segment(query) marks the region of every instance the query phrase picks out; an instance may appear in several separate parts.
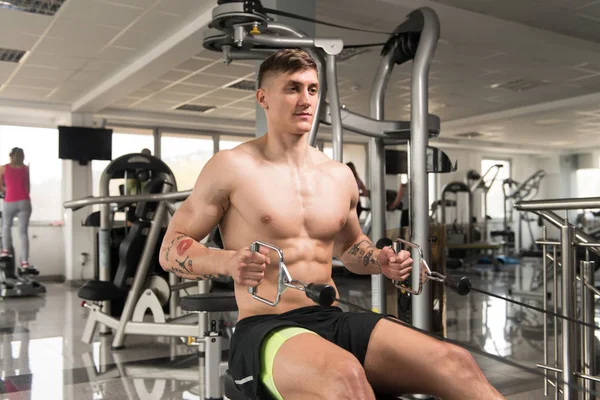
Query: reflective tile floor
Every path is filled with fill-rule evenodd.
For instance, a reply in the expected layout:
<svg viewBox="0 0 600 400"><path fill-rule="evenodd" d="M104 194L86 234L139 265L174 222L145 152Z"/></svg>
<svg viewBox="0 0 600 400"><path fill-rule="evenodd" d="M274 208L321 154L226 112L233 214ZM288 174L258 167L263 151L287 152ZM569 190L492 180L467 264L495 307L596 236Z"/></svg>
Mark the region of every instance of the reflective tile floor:
<svg viewBox="0 0 600 400"><path fill-rule="evenodd" d="M128 337L125 349L115 352L110 350L111 337L96 337L90 346L80 341L87 311L81 307L75 290L64 284L47 284L48 293L43 297L0 300L0 399L202 399L202 370L199 366L202 362L194 348L190 348L179 339L142 337ZM543 361L543 318L535 312L476 292L462 298L450 292L448 296L448 337L531 368ZM544 399L543 378L476 354L476 359L488 379L503 394L510 400ZM468 271L474 286L505 296L509 289L528 291L540 267L534 261L504 268L501 272L494 272L486 266ZM336 280L341 297L370 308L370 279L338 276ZM541 306L540 300L528 298L529 304ZM596 315L596 324L600 323L600 315ZM550 386L551 399L555 397Z"/></svg>

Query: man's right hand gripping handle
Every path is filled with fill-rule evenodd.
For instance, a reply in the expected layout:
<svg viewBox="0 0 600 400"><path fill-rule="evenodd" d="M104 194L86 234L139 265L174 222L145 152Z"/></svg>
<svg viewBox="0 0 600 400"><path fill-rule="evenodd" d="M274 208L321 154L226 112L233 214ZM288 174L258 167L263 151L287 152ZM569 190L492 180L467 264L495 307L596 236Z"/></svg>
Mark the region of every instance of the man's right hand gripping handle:
<svg viewBox="0 0 600 400"><path fill-rule="evenodd" d="M246 247L235 252L228 267L229 273L235 282L240 285L250 287L255 287L262 283L267 266L270 264L270 258L268 257L269 249L261 247L257 252L251 251L249 247Z"/></svg>

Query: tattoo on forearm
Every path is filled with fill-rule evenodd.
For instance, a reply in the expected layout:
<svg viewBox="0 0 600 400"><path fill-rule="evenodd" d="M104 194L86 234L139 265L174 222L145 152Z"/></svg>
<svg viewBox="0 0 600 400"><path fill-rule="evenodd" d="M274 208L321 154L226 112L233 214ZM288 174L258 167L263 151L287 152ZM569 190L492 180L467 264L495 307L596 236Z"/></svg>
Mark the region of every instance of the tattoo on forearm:
<svg viewBox="0 0 600 400"><path fill-rule="evenodd" d="M174 238L169 245L165 253L165 257L166 261L169 261L169 255L172 248L174 244L175 240Z"/></svg>
<svg viewBox="0 0 600 400"><path fill-rule="evenodd" d="M364 240L351 246L347 254L355 256L360 260L361 260L364 267L367 267L372 264L376 266L380 269L379 263L375 257L373 257L375 250L375 246L368 241ZM361 244L363 247L362 249Z"/></svg>
<svg viewBox="0 0 600 400"><path fill-rule="evenodd" d="M365 267L369 265L369 263L373 263L377 261L372 258L373 252L373 250L370 250L363 258L363 264Z"/></svg>
<svg viewBox="0 0 600 400"><path fill-rule="evenodd" d="M175 262L183 269L187 272L192 272L190 268L189 270L186 264L188 262L189 256L185 256L187 257L182 261L180 261L176 259ZM191 267L191 264L190 265Z"/></svg>

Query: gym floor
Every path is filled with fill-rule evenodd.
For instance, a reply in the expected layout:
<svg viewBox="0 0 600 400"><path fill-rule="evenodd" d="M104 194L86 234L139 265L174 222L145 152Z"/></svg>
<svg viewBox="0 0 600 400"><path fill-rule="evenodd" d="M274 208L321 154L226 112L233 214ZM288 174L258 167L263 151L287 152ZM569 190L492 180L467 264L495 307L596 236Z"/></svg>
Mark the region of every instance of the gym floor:
<svg viewBox="0 0 600 400"><path fill-rule="evenodd" d="M30 399L200 399L202 369L196 352L178 339L142 337L128 337L125 350L110 352L111 337L95 337L93 345L85 345L80 339L85 324L86 310L81 307L75 289L63 284L47 284L48 293L43 297L0 300L1 375L0 398L13 400ZM543 362L542 315L478 293L473 293L466 297L448 294L448 336L533 368L537 362ZM475 356L484 373L495 387L510 400L543 399L543 382L541 378L481 356ZM505 296L510 288L528 289L534 272L540 268L533 259L518 266L508 266L496 274L487 267L470 272L474 286ZM340 276L336 278L341 297L370 308L370 280L366 278ZM596 314L596 322L600 321L600 314Z"/></svg>

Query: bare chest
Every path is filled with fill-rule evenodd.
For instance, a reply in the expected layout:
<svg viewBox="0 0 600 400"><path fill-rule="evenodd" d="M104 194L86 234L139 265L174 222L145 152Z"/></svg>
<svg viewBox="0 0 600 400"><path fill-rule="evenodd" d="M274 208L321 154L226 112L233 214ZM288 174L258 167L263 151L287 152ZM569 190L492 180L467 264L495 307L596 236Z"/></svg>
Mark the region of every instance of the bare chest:
<svg viewBox="0 0 600 400"><path fill-rule="evenodd" d="M263 171L254 182L248 181L238 187L232 201L241 218L253 229L270 237L283 239L296 237L307 236L314 239L329 240L345 225L350 209L350 195L333 176L315 171L304 174L276 171Z"/></svg>

